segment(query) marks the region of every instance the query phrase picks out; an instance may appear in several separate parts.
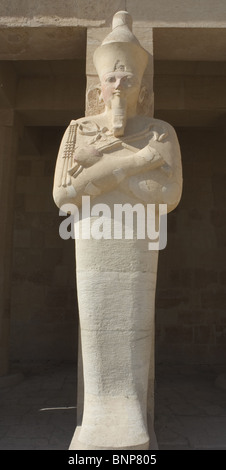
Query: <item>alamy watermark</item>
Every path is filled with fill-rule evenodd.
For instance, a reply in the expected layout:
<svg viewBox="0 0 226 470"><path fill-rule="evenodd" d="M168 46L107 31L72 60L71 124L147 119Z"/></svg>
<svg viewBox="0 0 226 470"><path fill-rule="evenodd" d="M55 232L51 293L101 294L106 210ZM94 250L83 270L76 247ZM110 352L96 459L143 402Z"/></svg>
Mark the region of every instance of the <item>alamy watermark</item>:
<svg viewBox="0 0 226 470"><path fill-rule="evenodd" d="M98 240L103 239L148 239L148 250L161 250L165 248L167 243L167 204L148 204L144 205L140 203L133 205L128 203L122 204L113 204L113 210L107 204L101 203L91 205L90 196L82 196L82 205L80 209L75 204L64 204L60 209L59 215L62 216L68 215L68 217L61 222L59 229L59 233L62 239L66 240L70 238L77 239L94 239Z"/></svg>

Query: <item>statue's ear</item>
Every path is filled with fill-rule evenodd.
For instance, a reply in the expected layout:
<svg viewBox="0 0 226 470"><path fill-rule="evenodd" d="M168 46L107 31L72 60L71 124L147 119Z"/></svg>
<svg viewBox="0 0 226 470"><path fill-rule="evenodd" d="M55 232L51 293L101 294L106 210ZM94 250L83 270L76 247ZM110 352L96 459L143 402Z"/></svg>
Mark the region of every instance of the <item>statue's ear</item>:
<svg viewBox="0 0 226 470"><path fill-rule="evenodd" d="M145 86L141 86L141 87L138 100L140 105L141 104L142 104L144 100L145 96L147 92L147 88Z"/></svg>

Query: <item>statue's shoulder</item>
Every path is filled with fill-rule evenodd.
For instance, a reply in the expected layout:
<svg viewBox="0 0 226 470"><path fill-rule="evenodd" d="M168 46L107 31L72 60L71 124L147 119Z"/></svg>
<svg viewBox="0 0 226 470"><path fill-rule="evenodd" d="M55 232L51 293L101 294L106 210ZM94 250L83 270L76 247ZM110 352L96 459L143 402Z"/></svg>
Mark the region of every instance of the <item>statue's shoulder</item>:
<svg viewBox="0 0 226 470"><path fill-rule="evenodd" d="M99 135L102 128L104 127L105 123L104 119L102 118L98 115L93 115L95 116L89 116L80 118L76 120L71 121L69 126L68 127L70 131L70 127L71 128L76 136L76 141L80 138L90 139L92 135L93 137Z"/></svg>
<svg viewBox="0 0 226 470"><path fill-rule="evenodd" d="M139 125L143 130L143 131L149 139L153 139L155 141L165 143L176 143L177 141L177 136L175 131L172 125L165 121L158 119L146 116L141 118Z"/></svg>
<svg viewBox="0 0 226 470"><path fill-rule="evenodd" d="M78 125L76 126L85 125L91 125L93 124L94 126L102 124L103 120L103 117L100 115L94 115L92 116L86 116L76 119L77 120L72 120L70 121L70 125Z"/></svg>
<svg viewBox="0 0 226 470"><path fill-rule="evenodd" d="M144 116L143 119L144 122L146 126L164 127L165 128L170 129L168 130L173 129L173 126L167 122L153 117Z"/></svg>
<svg viewBox="0 0 226 470"><path fill-rule="evenodd" d="M106 146L107 142L113 138L109 136L108 130L106 126L106 118L98 115L94 115L80 118L76 120L72 120L68 128L68 133L69 137L73 142L76 147L84 147L84 145L94 145L99 147Z"/></svg>
<svg viewBox="0 0 226 470"><path fill-rule="evenodd" d="M159 119L153 118L149 118L149 122L151 127L154 129L167 133L170 136L175 136L176 134L174 127L169 123L165 121Z"/></svg>

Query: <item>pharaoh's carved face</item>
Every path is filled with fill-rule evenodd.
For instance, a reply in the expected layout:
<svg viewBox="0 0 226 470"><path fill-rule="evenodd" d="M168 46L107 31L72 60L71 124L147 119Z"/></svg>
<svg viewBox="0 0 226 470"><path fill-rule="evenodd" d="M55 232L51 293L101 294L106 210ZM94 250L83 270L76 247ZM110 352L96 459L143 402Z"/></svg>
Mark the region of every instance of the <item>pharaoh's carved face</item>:
<svg viewBox="0 0 226 470"><path fill-rule="evenodd" d="M140 92L140 82L136 75L131 72L127 71L125 66L117 61L112 72L107 73L102 77L101 84L101 92L106 108L107 109L111 109L111 114L112 122L111 124L114 135L118 137L124 135L125 128L128 118L136 115L137 105Z"/></svg>
<svg viewBox="0 0 226 470"><path fill-rule="evenodd" d="M127 102L127 105L136 105L137 103L140 91L140 85L139 81L135 75L129 72L124 71L120 70L115 70L115 71L108 73L104 75L101 81L101 85L102 97L106 106L111 107L111 104L115 97L116 96L122 98L122 100Z"/></svg>

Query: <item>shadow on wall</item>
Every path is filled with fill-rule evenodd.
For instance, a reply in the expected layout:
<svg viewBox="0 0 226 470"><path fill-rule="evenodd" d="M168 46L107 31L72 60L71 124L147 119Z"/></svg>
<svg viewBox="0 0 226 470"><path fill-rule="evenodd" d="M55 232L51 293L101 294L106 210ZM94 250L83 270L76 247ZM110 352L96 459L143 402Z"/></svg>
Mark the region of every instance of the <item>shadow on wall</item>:
<svg viewBox="0 0 226 470"><path fill-rule="evenodd" d="M17 165L17 172L14 227L13 272L11 303L11 360L24 362L55 361L72 361L76 359L77 349L77 307L74 250L73 240L65 241L59 237L59 225L61 219L52 198L53 178L57 153L64 128L26 128L21 142Z"/></svg>
<svg viewBox="0 0 226 470"><path fill-rule="evenodd" d="M168 215L168 243L166 249L160 252L156 304L156 326L157 362L189 364L226 364L226 350L225 346L226 336L226 271L225 267L226 251L226 163L224 155L224 146L221 129L188 129L177 129L182 154L184 183L182 199L177 209Z"/></svg>

